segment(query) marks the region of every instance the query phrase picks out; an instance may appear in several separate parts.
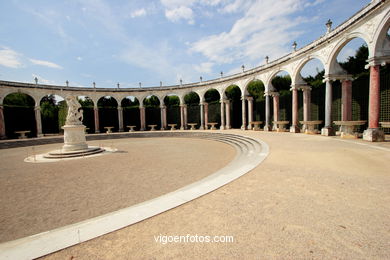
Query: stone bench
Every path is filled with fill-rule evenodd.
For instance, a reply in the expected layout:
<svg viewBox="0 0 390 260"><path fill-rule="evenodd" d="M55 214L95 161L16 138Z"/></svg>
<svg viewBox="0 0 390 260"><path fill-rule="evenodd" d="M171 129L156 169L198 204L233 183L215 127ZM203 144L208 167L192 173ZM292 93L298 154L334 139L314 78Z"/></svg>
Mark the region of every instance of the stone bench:
<svg viewBox="0 0 390 260"><path fill-rule="evenodd" d="M217 128L215 126L219 123L214 122L211 122L207 124L211 126L210 130L217 130Z"/></svg>
<svg viewBox="0 0 390 260"><path fill-rule="evenodd" d="M107 134L112 133L112 129L115 127L112 126L108 126L103 128L107 130L106 131Z"/></svg>
<svg viewBox="0 0 390 260"><path fill-rule="evenodd" d="M260 121L251 121L250 123L249 121L250 129L251 129L255 131L260 131L260 125L264 122Z"/></svg>
<svg viewBox="0 0 390 260"><path fill-rule="evenodd" d="M131 126L127 126L125 127L129 128L129 132L134 132L135 131L135 127L137 126L134 125L129 125Z"/></svg>
<svg viewBox="0 0 390 260"><path fill-rule="evenodd" d="M321 124L322 124L323 121L319 120L314 120L316 121L299 121L303 126L304 133L307 134L318 134L319 132L319 130L315 127L317 126Z"/></svg>
<svg viewBox="0 0 390 260"><path fill-rule="evenodd" d="M154 129L158 126L156 125L149 125L147 126L151 128L150 131L156 131L156 129Z"/></svg>
<svg viewBox="0 0 390 260"><path fill-rule="evenodd" d="M381 127L384 128L390 128L390 122L380 122Z"/></svg>
<svg viewBox="0 0 390 260"><path fill-rule="evenodd" d="M359 133L354 131L357 126L363 125L368 121L364 121L362 120L360 121L334 121L334 125L335 124L340 126L340 137L343 138L351 138L356 139L359 137Z"/></svg>
<svg viewBox="0 0 390 260"><path fill-rule="evenodd" d="M26 134L30 133L32 131L26 130L24 131L15 131L14 133L18 134L20 136L17 138L21 139L25 139L27 138Z"/></svg>
<svg viewBox="0 0 390 260"><path fill-rule="evenodd" d="M190 130L196 130L197 123L189 123L187 124L191 126Z"/></svg>
<svg viewBox="0 0 390 260"><path fill-rule="evenodd" d="M272 123L276 124L277 128L276 131L279 132L285 132L287 131L286 127L289 123L289 121L275 121Z"/></svg>
<svg viewBox="0 0 390 260"><path fill-rule="evenodd" d="M171 127L170 131L171 129L171 131L176 130L176 128L177 124L169 124L167 125Z"/></svg>

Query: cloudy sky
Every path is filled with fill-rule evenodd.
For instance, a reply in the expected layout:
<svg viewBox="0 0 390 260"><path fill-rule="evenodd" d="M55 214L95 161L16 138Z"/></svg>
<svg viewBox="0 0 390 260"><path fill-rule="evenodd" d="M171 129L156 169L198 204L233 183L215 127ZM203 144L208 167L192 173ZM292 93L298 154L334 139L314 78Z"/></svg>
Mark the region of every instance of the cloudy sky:
<svg viewBox="0 0 390 260"><path fill-rule="evenodd" d="M0 80L32 82L36 76L41 83L65 85L65 80L69 81L71 86L92 86L92 82L96 82L97 87L115 87L119 81L121 87L138 87L138 83L142 81L142 86L158 86L162 80L163 85L178 84L180 78L185 83L199 81L199 75L205 80L219 77L221 70L226 76L240 71L243 63L247 69L264 64L264 57L268 55L272 60L290 52L294 39L300 48L324 34L326 30L324 23L330 18L335 26L340 24L369 3L369 0L177 0L71 0L65 1L33 0L9 0L0 2L1 15L0 20ZM340 60L352 54L361 41L347 46L340 55ZM312 63L311 69L319 65Z"/></svg>

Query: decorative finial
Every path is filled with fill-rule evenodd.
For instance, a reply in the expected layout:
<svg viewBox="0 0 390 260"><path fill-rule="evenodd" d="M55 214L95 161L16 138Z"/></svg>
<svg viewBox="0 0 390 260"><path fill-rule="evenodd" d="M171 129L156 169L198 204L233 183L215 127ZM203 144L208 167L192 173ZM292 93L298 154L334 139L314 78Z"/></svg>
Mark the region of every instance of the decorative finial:
<svg viewBox="0 0 390 260"><path fill-rule="evenodd" d="M223 77L223 71L220 72L221 78Z"/></svg>
<svg viewBox="0 0 390 260"><path fill-rule="evenodd" d="M120 87L120 83L118 81L117 86L118 90Z"/></svg>
<svg viewBox="0 0 390 260"><path fill-rule="evenodd" d="M330 27L332 27L332 23L331 19L328 19L327 23L325 24L327 28L327 33L330 33L332 28Z"/></svg>
<svg viewBox="0 0 390 260"><path fill-rule="evenodd" d="M294 51L296 51L297 45L296 41L294 41L292 45Z"/></svg>
<svg viewBox="0 0 390 260"><path fill-rule="evenodd" d="M242 68L242 72L246 71L245 70L245 66L243 65L240 67Z"/></svg>
<svg viewBox="0 0 390 260"><path fill-rule="evenodd" d="M180 79L180 85L182 85L182 79Z"/></svg>
<svg viewBox="0 0 390 260"><path fill-rule="evenodd" d="M201 83L203 79L201 75L200 77L200 81Z"/></svg>
<svg viewBox="0 0 390 260"><path fill-rule="evenodd" d="M38 84L38 78L36 77L34 78L35 84Z"/></svg>
<svg viewBox="0 0 390 260"><path fill-rule="evenodd" d="M139 82L139 88L141 88L142 84L143 83Z"/></svg>
<svg viewBox="0 0 390 260"><path fill-rule="evenodd" d="M93 88L96 88L96 84L97 83L93 82Z"/></svg>
<svg viewBox="0 0 390 260"><path fill-rule="evenodd" d="M267 65L269 61L269 56L267 56L265 57L266 63Z"/></svg>
<svg viewBox="0 0 390 260"><path fill-rule="evenodd" d="M162 81L160 81L160 87L162 87Z"/></svg>
<svg viewBox="0 0 390 260"><path fill-rule="evenodd" d="M66 80L66 84L67 88L69 86L69 82L70 81Z"/></svg>

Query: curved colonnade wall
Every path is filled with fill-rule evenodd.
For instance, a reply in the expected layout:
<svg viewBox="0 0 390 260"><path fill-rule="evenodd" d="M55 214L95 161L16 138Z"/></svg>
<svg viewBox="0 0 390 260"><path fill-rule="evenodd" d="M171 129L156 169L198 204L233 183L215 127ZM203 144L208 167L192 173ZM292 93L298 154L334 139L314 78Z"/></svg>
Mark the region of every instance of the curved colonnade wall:
<svg viewBox="0 0 390 260"><path fill-rule="evenodd" d="M248 122L253 120L253 99L249 95L247 87L250 82L257 80L263 82L265 89L265 115L264 130L271 130L271 97L274 104L274 121L278 121L278 92L271 83L273 78L281 71L285 71L291 76L292 109L291 132L298 132L298 90L303 90L303 113L305 122L310 120L310 88L301 76L301 71L305 64L313 59L317 59L323 64L325 72L324 79L326 83L325 98L325 125L322 132L323 135L331 135L332 131L331 115L332 111L332 82L339 80L342 84L343 102L351 98L352 77L343 70L337 61L337 57L341 49L350 41L355 38L362 38L367 45L369 53L366 68L370 70L369 103L369 121L366 139L374 142L379 131L380 75L380 66L390 63L390 41L388 34L390 23L390 1L373 0L372 2L349 19L310 44L287 55L258 67L233 75L207 81L187 84L163 87L135 88L91 88L60 86L0 81L0 138L6 138L3 108L3 100L7 95L17 92L24 93L32 97L35 102L35 118L38 137L42 135L42 126L40 110L40 100L47 95L57 95L63 97L68 95L85 96L91 98L94 104L95 131L99 133L99 111L97 105L99 98L106 96L112 96L118 103L118 115L119 131L123 131L123 112L120 105L122 100L131 95L139 100L141 130L146 130L145 109L143 102L146 97L153 95L159 99L161 111L161 129L167 129L166 108L164 104L164 96L175 95L180 98L180 113L181 129L186 129L188 121L184 97L191 92L197 93L200 99L200 129L204 129L207 124L207 104L205 100L205 93L211 89L217 90L221 98L221 129L230 129L230 103L226 96L225 91L231 84L240 87L242 98L242 129L246 129ZM350 120L351 109L346 101L348 107L343 107L342 120Z"/></svg>

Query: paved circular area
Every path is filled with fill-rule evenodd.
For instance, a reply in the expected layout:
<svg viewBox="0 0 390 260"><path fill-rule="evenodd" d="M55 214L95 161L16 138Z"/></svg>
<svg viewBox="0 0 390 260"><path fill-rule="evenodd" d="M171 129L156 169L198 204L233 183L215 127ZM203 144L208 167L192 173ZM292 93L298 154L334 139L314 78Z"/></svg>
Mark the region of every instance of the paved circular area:
<svg viewBox="0 0 390 260"><path fill-rule="evenodd" d="M232 130L223 133L243 134L264 140L270 147L270 154L260 166L233 182L215 191L179 207L136 224L89 241L44 257L46 259L178 259L182 258L191 259L390 259L390 217L390 174L389 170L390 152L389 142L377 145L358 141L345 142L335 138L285 133L272 133ZM155 242L155 236L164 235L229 235L234 236L234 243L173 243L163 244Z"/></svg>
<svg viewBox="0 0 390 260"><path fill-rule="evenodd" d="M32 147L17 148L2 150L0 156L1 173L0 180L1 199L0 204L0 242L6 241L34 234L80 221L104 214L154 198L199 180L207 176L228 164L234 157L236 153L233 147L223 143L207 140L187 138L131 138L125 139L87 142L91 145L100 145L118 148L116 153L70 161L66 160L57 162L32 164L23 162L24 158L32 154ZM61 144L35 146L34 153L42 153L58 148Z"/></svg>

